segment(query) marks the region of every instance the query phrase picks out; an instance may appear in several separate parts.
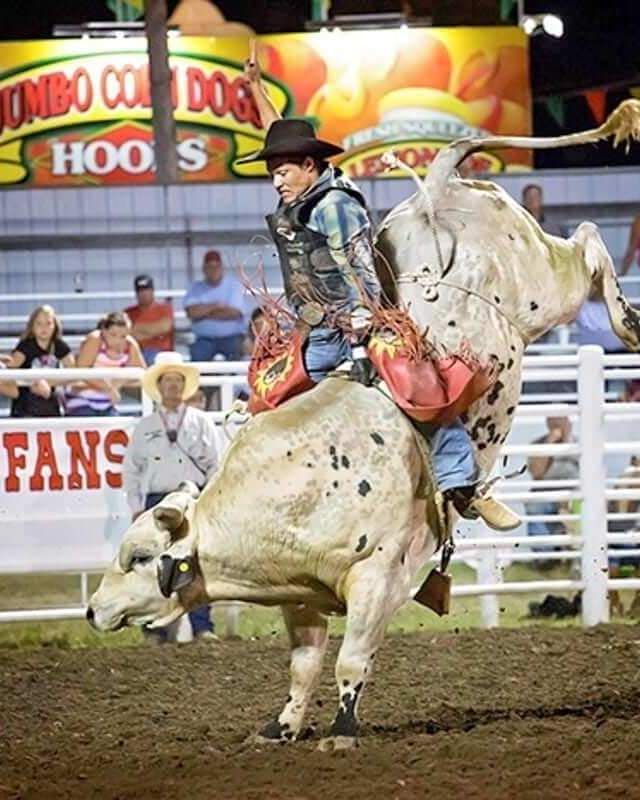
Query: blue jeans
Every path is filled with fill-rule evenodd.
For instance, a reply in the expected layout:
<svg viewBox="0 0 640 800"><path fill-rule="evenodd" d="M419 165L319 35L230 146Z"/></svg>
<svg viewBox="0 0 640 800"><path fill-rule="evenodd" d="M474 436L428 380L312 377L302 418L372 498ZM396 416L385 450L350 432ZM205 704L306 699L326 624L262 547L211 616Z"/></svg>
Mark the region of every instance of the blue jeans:
<svg viewBox="0 0 640 800"><path fill-rule="evenodd" d="M233 361L242 359L242 346L244 338L242 334L237 334L232 336L211 338L203 337L197 337L190 347L190 355L192 361L212 361L216 355L222 355L225 359Z"/></svg>
<svg viewBox="0 0 640 800"><path fill-rule="evenodd" d="M448 426L428 426L428 440L431 450L433 466L439 489L443 492L449 489L473 486L478 480L478 471L473 452L470 436L460 421L456 421Z"/></svg>
<svg viewBox="0 0 640 800"><path fill-rule="evenodd" d="M189 612L189 619L191 624L193 635L196 636L204 632L213 632L214 628L210 616L208 605L203 605ZM168 493L149 493L145 499L145 511L158 504ZM167 632L165 628L153 629L153 635L157 635L162 641L166 641L167 637Z"/></svg>
<svg viewBox="0 0 640 800"><path fill-rule="evenodd" d="M527 521L527 535L532 537L554 535L562 535L567 532L563 522L549 521ZM558 504L551 502L530 502L526 504L526 511L528 514L545 515L552 515L558 513ZM531 550L535 552L553 551L563 549L560 547L547 546L532 546Z"/></svg>
<svg viewBox="0 0 640 800"><path fill-rule="evenodd" d="M426 437L431 448L434 471L440 490L444 492L449 489L473 486L478 480L478 472L469 435L458 419L449 426L419 425L420 432ZM312 328L306 344L305 365L308 374L314 382L318 382L341 363L351 358L351 347L340 331L323 327Z"/></svg>
<svg viewBox="0 0 640 800"><path fill-rule="evenodd" d="M351 346L339 330L322 327L317 327L312 329L305 345L304 361L306 370L310 378L317 383L343 362L351 358Z"/></svg>

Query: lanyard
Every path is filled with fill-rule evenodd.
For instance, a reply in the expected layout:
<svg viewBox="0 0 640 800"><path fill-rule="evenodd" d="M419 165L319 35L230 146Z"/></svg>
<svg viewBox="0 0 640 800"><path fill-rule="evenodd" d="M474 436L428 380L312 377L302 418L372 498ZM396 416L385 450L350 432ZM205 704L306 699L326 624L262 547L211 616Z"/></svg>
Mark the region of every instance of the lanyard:
<svg viewBox="0 0 640 800"><path fill-rule="evenodd" d="M206 481L207 476L206 472L196 461L193 456L184 449L177 440L178 440L178 434L182 425L187 409L187 405L185 404L180 415L175 429L169 429L166 418L161 408L158 408L158 414L164 427L167 438L171 444L175 444L180 451L185 455Z"/></svg>
<svg viewBox="0 0 640 800"><path fill-rule="evenodd" d="M169 428L167 420L161 408L158 408L158 413L166 434L167 438L171 444L175 444L177 441L179 432L183 423L187 407L184 404L182 410L175 428Z"/></svg>

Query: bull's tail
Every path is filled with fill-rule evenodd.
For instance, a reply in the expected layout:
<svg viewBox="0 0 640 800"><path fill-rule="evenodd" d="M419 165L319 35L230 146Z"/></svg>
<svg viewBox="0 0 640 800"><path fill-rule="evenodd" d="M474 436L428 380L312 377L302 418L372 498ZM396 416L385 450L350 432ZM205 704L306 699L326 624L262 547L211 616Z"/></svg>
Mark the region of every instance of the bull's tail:
<svg viewBox="0 0 640 800"><path fill-rule="evenodd" d="M620 104L600 127L582 132L554 137L493 137L466 139L455 142L440 152L429 169L427 184L437 186L448 179L455 168L469 155L480 150L491 150L507 148L530 149L545 149L594 143L613 136L614 147L625 141L628 150L630 140L640 140L640 101L636 99L627 99Z"/></svg>

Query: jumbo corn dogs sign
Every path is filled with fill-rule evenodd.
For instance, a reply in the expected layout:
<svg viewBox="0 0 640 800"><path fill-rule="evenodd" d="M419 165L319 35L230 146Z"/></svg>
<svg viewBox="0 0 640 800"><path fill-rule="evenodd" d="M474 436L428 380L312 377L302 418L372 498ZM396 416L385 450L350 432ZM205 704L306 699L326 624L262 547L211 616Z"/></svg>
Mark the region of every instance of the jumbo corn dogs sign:
<svg viewBox="0 0 640 800"><path fill-rule="evenodd" d="M304 116L314 121L319 137L341 144L347 152L335 161L355 179L385 174L380 157L388 148L423 173L439 148L461 136L489 134L529 135L530 131L530 99L526 37L516 28L455 28L313 33L261 37L257 48L264 81L274 103L283 116ZM154 154L146 44L143 39L118 40L59 40L0 44L0 186L64 186L149 183L154 181ZM171 93L177 129L178 164L182 181L219 181L265 175L263 164L237 165L237 159L259 148L266 135L243 79L243 64L248 52L247 40L180 37L170 40ZM477 155L474 169L493 172L526 168L530 165L526 151Z"/></svg>

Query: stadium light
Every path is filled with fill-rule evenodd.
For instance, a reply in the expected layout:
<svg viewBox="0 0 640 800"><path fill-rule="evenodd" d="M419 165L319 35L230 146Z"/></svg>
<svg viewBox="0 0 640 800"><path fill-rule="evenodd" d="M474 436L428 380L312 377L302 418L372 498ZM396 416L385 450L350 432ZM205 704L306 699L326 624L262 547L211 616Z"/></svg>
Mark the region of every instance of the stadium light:
<svg viewBox="0 0 640 800"><path fill-rule="evenodd" d="M562 18L553 14L545 14L542 19L542 25L543 29L547 34L556 38L561 38L564 33L564 24Z"/></svg>
<svg viewBox="0 0 640 800"><path fill-rule="evenodd" d="M563 36L564 32L564 24L562 19L558 15L546 13L548 14L522 15L519 19L519 25L527 36L533 36L543 32L555 38L559 38Z"/></svg>

